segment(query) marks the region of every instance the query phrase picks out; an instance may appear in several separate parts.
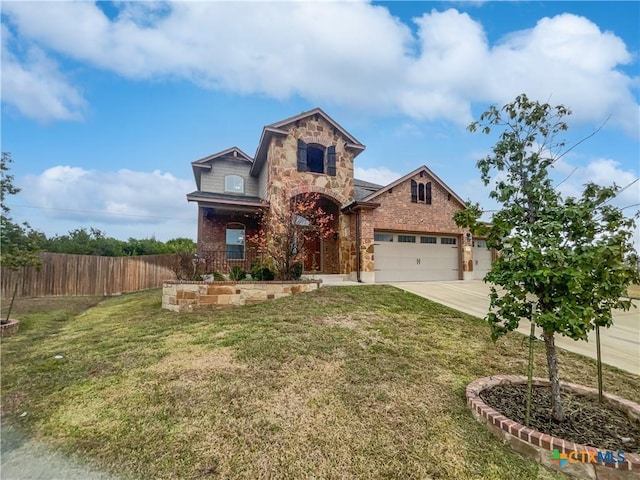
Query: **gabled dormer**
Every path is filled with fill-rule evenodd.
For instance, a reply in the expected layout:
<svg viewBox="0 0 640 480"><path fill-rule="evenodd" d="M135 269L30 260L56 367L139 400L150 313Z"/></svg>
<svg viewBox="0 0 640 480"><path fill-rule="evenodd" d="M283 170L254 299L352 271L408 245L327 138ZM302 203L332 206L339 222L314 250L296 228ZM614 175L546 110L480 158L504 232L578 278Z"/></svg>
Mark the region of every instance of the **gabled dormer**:
<svg viewBox="0 0 640 480"><path fill-rule="evenodd" d="M270 190L281 188L286 181L290 185L300 185L332 197L340 204L347 203L353 199L353 161L366 147L318 107L311 110L264 127L250 172L252 176L259 179L259 196L268 199Z"/></svg>
<svg viewBox="0 0 640 480"><path fill-rule="evenodd" d="M290 135L293 129L297 129L301 126L308 127L307 122L315 122L310 135L297 136L297 151L301 152L297 158L298 171L311 171L315 173L321 173L335 174L335 163L329 169L328 162L328 154L323 155L325 159L325 168L320 172L319 161L319 153L315 148L324 152L330 150L335 161L335 145L324 145L317 143L325 139L326 144L341 141L344 148L352 154L354 158L366 148L363 144L356 139L320 108L311 110L264 127L256 153L254 164L251 171L251 175L258 176L266 161L269 148L273 139L282 139ZM311 144L313 149L308 149Z"/></svg>
<svg viewBox="0 0 640 480"><path fill-rule="evenodd" d="M257 197L257 184L256 179L250 176L250 171L254 161L250 156L237 147L233 147L192 162L192 167L198 191L210 193Z"/></svg>

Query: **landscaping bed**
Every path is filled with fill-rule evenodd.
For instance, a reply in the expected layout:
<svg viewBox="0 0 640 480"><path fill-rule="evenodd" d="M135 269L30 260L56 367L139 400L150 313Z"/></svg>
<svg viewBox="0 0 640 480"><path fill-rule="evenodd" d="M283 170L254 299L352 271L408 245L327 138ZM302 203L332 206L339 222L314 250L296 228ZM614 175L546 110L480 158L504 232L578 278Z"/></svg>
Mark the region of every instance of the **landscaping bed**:
<svg viewBox="0 0 640 480"><path fill-rule="evenodd" d="M636 419L630 419L628 414L606 403L600 404L596 398L576 394L566 390L561 393L567 420L563 422L553 421L551 410L551 392L548 386L533 386L532 393L531 415L529 427L540 432L575 443L613 451L622 451L632 453L640 453L640 422ZM483 390L479 395L485 403L510 419L524 425L526 408L526 384L502 384Z"/></svg>

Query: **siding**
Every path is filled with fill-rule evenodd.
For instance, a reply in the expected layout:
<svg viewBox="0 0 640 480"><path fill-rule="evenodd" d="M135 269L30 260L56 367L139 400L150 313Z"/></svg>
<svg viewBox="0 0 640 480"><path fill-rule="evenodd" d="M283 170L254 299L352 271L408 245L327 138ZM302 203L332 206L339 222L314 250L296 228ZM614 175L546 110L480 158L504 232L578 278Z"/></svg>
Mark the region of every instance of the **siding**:
<svg viewBox="0 0 640 480"><path fill-rule="evenodd" d="M243 177L244 181L245 191L245 196L258 196L258 183L257 179L250 176L249 173L251 166L249 163L230 160L214 160L211 171L203 171L201 175L201 191L216 193L229 193L224 191L224 179L226 175L234 174Z"/></svg>
<svg viewBox="0 0 640 480"><path fill-rule="evenodd" d="M268 178L269 162L267 162L267 165L263 165L263 167L259 174L258 180L258 196L263 199L267 199L267 186Z"/></svg>

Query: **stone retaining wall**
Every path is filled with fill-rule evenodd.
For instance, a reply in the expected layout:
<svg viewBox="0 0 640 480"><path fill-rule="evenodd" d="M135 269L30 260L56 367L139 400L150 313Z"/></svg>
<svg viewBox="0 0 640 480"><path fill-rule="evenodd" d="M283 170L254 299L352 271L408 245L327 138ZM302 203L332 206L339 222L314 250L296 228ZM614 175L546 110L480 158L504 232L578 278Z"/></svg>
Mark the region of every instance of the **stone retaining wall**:
<svg viewBox="0 0 640 480"><path fill-rule="evenodd" d="M258 303L272 299L285 297L293 294L312 291L319 288L321 281L246 282L200 282L172 281L163 283L162 307L177 312L191 312L199 309L214 308L219 306L240 305Z"/></svg>
<svg viewBox="0 0 640 480"><path fill-rule="evenodd" d="M617 463L594 463L578 461L578 459L597 458L598 448L577 444L547 435L509 419L485 403L479 396L481 391L502 384L527 384L527 378L521 376L499 375L480 379L469 384L466 390L467 403L476 419L482 423L486 423L488 429L521 455L534 459L543 465L564 474L570 478L598 480L640 480L640 455L624 452L625 461ZM640 421L640 405L617 396L604 393L605 402L625 412L632 421ZM561 382L561 388L577 394L597 397L598 393L596 389L574 384ZM550 457L556 448L560 453L568 455L572 452L579 452L569 457L562 467ZM532 384L548 386L550 381L535 377Z"/></svg>

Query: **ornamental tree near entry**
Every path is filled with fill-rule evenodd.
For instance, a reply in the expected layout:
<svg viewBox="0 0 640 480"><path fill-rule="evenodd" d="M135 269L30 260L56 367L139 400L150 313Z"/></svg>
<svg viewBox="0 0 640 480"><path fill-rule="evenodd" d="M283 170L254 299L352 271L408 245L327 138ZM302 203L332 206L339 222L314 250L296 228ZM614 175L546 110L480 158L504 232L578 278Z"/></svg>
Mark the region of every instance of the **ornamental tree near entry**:
<svg viewBox="0 0 640 480"><path fill-rule="evenodd" d="M634 220L625 217L619 209L609 204L619 191L619 187L602 187L589 183L580 198L564 198L555 189L549 176L553 164L569 150L558 136L569 128L563 119L571 113L566 107L538 103L523 94L501 108L492 106L467 128L472 132L481 131L487 135L495 128L502 130L490 155L476 163L486 186L494 179L495 185L489 195L501 205L494 215L486 244L500 253L484 280L491 283L490 310L486 318L494 339L517 328L521 318L530 318L542 329L553 401L552 408L554 420L563 421L565 416L561 401L555 337L556 333L578 340L586 340L588 332L598 325L611 326L611 308L630 308L631 302L620 298L630 283L638 283L637 255L631 242ZM470 228L474 233L479 228L478 219L482 212L479 206L467 203L467 210L456 214L455 221L459 226ZM538 304L532 315L532 303ZM497 287L505 291L499 295Z"/></svg>
<svg viewBox="0 0 640 480"><path fill-rule="evenodd" d="M249 241L261 252L265 253L271 262L277 279L282 280L291 280L293 276L294 265L303 264L308 255L307 242L316 237L327 238L335 232L332 227L333 216L322 209L320 203L321 198L319 194L307 192L296 195L292 198L290 190L283 188L271 198L270 205L264 209L261 220L262 230L256 235L249 237Z"/></svg>

